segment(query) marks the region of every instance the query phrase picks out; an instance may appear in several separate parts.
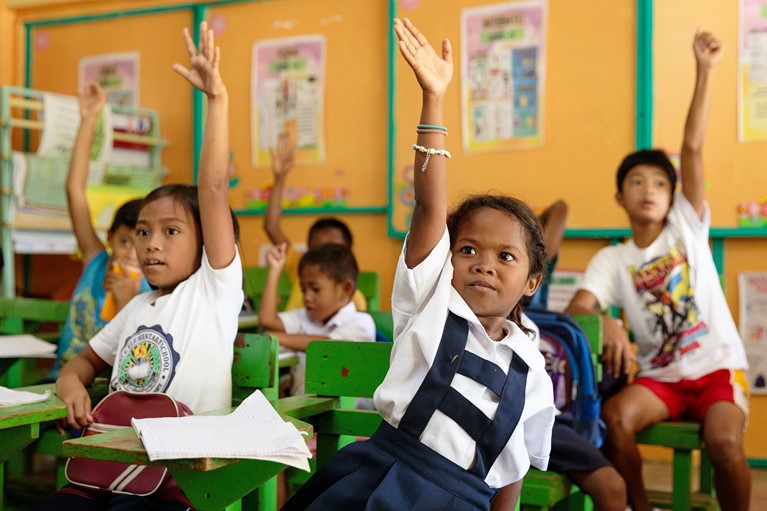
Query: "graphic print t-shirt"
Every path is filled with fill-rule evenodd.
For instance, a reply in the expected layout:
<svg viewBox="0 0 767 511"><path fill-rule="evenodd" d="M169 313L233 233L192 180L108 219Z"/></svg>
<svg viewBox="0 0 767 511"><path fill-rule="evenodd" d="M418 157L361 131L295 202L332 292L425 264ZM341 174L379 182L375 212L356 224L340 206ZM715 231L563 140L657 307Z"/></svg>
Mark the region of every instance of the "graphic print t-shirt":
<svg viewBox="0 0 767 511"><path fill-rule="evenodd" d="M709 212L707 208L702 221L682 193L678 193L669 213L666 226L656 240L646 248L638 248L633 240L600 250L588 266L580 287L593 293L603 309L613 306L622 307L639 348L638 359L641 375L664 381L698 378L717 369L743 369L747 367L744 349L723 294L708 243Z"/></svg>
<svg viewBox="0 0 767 511"><path fill-rule="evenodd" d="M196 414L229 407L231 403L231 367L233 356L233 346L237 330L237 318L243 302L241 261L238 254L227 268L216 270L212 269L203 250L202 265L193 275L178 285L171 294L159 297L157 292L146 293L136 297L108 324L91 341L91 346L98 356L113 367L109 390L126 390L136 392L163 392L186 404Z"/></svg>

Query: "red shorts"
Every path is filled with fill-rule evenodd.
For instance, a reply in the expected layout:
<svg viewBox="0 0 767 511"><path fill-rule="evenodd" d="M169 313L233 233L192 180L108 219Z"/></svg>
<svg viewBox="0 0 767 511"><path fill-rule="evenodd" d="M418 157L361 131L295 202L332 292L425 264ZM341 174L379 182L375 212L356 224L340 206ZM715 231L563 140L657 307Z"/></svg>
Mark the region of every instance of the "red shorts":
<svg viewBox="0 0 767 511"><path fill-rule="evenodd" d="M645 386L663 401L669 411L671 420L688 419L702 421L709 408L716 402L725 401L734 403L742 410L747 418L749 413L748 403L749 387L744 371L722 369L708 374L696 380L681 380L677 382L661 382L648 377L638 377L633 383Z"/></svg>

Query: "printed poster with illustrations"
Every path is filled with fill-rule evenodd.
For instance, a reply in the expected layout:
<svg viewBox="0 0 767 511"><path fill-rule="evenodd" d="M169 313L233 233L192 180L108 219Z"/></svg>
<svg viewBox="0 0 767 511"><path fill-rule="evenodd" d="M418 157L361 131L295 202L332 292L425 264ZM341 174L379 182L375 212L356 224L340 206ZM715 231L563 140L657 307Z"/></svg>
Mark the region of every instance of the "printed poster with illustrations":
<svg viewBox="0 0 767 511"><path fill-rule="evenodd" d="M325 162L324 123L324 96L326 45L325 38L320 35L305 36L259 41L253 44L252 61L251 93L252 157L254 166L265 166L271 164L270 151L282 133L287 133L296 144L296 164L311 165Z"/></svg>
<svg viewBox="0 0 767 511"><path fill-rule="evenodd" d="M749 365L747 373L751 394L767 394L767 273L739 273L738 277L739 299L739 332L743 342Z"/></svg>
<svg viewBox="0 0 767 511"><path fill-rule="evenodd" d="M527 148L541 145L543 141L543 96L545 80L546 1L530 1L503 4L464 10L462 14L462 66L461 73L462 95L462 123L464 150L470 152Z"/></svg>
<svg viewBox="0 0 767 511"><path fill-rule="evenodd" d="M139 106L139 52L126 52L85 57L80 59L79 64L78 84L79 90L83 90L90 82L98 82L106 93L108 103L126 106Z"/></svg>
<svg viewBox="0 0 767 511"><path fill-rule="evenodd" d="M740 11L738 74L738 88L739 142L763 141L767 139L767 0L741 0Z"/></svg>

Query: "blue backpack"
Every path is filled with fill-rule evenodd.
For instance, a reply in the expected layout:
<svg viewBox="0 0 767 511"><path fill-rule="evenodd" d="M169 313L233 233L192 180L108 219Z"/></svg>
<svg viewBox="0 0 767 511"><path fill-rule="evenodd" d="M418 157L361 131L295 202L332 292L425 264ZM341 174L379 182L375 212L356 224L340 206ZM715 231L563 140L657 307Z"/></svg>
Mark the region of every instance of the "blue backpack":
<svg viewBox="0 0 767 511"><path fill-rule="evenodd" d="M576 431L596 447L601 447L604 439L606 427L600 418L601 399L589 341L578 325L567 314L550 311L531 309L524 312L540 328L542 344L549 340L549 346L553 346L554 360L561 346L566 354L567 362L560 365L565 367L546 367L551 370L553 383L561 390L564 380L566 383L565 392L569 386L569 394L563 399L561 395L555 395L559 403L564 404L563 415L571 414L573 425Z"/></svg>

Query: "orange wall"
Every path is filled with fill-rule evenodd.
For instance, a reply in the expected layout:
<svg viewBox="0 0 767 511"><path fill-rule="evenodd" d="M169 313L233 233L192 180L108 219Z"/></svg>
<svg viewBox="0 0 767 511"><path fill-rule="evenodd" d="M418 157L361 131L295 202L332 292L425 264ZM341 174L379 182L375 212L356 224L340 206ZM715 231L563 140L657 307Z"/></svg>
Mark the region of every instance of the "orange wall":
<svg viewBox="0 0 767 511"><path fill-rule="evenodd" d="M549 0L548 9L547 69L544 102L544 146L524 151L470 155L461 151L459 72L455 74L448 101L449 148L453 153L449 185L454 201L468 191L498 190L515 193L536 206L561 197L570 203L571 227L626 227L625 215L613 202L615 167L634 144L635 50L635 2ZM232 143L239 172L248 186L257 187L270 182L269 170L250 168L248 90L250 79L250 46L256 39L298 34L323 33L328 37L329 56L326 101L327 165L296 169L292 178L297 185L318 174L362 190L366 202L385 205L386 139L386 37L388 29L387 0L341 3L330 0L277 0L211 8L211 13L226 16L229 30L221 35L223 70L233 92ZM767 173L763 172L767 143L737 143L737 2L680 0L673 2L655 1L654 36L655 85L654 144L677 151L693 82L692 34L697 26L709 28L724 40L725 54L716 71L712 111L705 155L714 226L734 227L736 202L767 194ZM162 157L174 180L191 181L191 112L188 87L168 70L169 63L186 58L177 32L191 17L182 12L142 18L46 27L53 50L34 54L33 87L73 94L79 56L142 49L141 105L160 111L162 131L169 144ZM18 42L20 21L119 9L178 4L181 0L126 2L80 2L50 7L20 9L14 17L3 6L20 0L0 0L0 82L21 84L23 51ZM355 250L362 268L380 271L382 278L383 307L387 308L400 241L388 237L385 215L369 214L346 217L356 236ZM446 35L452 39L457 70L460 63L460 9L490 4L493 0L420 0L413 9L399 8L399 14L411 17L433 41ZM410 163L420 100L412 75L397 55L395 163L397 170ZM728 302L737 321L737 272L764 271L767 240L733 240L726 243L725 270ZM767 398L755 396L747 444L749 457L767 457L767 440L757 433L767 419ZM560 268L582 269L604 241L566 240L561 251ZM246 264L255 264L260 244L265 242L259 215L242 217L243 234L242 249ZM33 290L45 294L60 285L61 273L48 274L53 264L46 258L33 258ZM284 227L291 240L302 241L314 216L285 216ZM66 263L64 270L76 278L78 265ZM323 25L317 22L337 15L342 19ZM291 28L275 28L288 21L298 22ZM322 174L333 167L343 170L338 174ZM353 146L359 140L363 149L355 152ZM341 42L343 53L333 53ZM356 123L364 112L364 125Z"/></svg>

